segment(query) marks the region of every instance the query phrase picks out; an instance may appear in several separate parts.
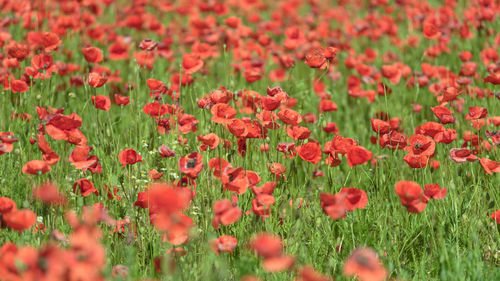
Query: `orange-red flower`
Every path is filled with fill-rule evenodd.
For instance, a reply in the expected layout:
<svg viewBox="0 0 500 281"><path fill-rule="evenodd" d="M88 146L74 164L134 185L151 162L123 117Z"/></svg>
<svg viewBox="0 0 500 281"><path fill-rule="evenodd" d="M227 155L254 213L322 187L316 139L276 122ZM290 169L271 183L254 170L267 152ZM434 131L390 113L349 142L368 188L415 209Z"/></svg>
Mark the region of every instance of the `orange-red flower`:
<svg viewBox="0 0 500 281"><path fill-rule="evenodd" d="M73 185L73 191L76 195L76 189L79 188L80 192L80 194L84 197L86 197L92 194L93 193L98 196L99 192L97 189L96 190L93 183L87 179L78 179L80 180L76 180Z"/></svg>
<svg viewBox="0 0 500 281"><path fill-rule="evenodd" d="M280 238L270 234L262 233L254 237L250 242L250 248L254 250L258 255L264 258L263 266L264 270L271 272L277 272L289 269L294 265L295 259L291 256L282 254L283 247L282 242Z"/></svg>
<svg viewBox="0 0 500 281"><path fill-rule="evenodd" d="M140 162L142 162L142 157L133 149L125 149L121 151L118 156L120 164L122 164L122 167L125 167L127 165L131 165Z"/></svg>
<svg viewBox="0 0 500 281"><path fill-rule="evenodd" d="M92 72L89 74L88 81L89 85L94 88L98 88L101 87L107 82L108 78L96 72Z"/></svg>
<svg viewBox="0 0 500 281"><path fill-rule="evenodd" d="M478 157L472 153L469 149L465 148L454 148L450 149L450 159L456 163L464 163L468 161L473 162L478 160Z"/></svg>
<svg viewBox="0 0 500 281"><path fill-rule="evenodd" d="M298 148L298 154L303 160L311 163L316 164L320 161L322 156L321 147L318 143L314 142L311 141L303 145Z"/></svg>
<svg viewBox="0 0 500 281"><path fill-rule="evenodd" d="M109 98L106 96L100 95L96 95L98 96L91 95L91 98L92 102L96 108L105 111L109 111L111 106L111 102Z"/></svg>
<svg viewBox="0 0 500 281"><path fill-rule="evenodd" d="M198 71L203 67L204 63L202 59L196 54L184 54L182 58L182 67L186 74L192 74Z"/></svg>
<svg viewBox="0 0 500 281"><path fill-rule="evenodd" d="M178 164L180 171L187 176L193 179L197 178L202 169L203 169L204 165L202 161L202 155L197 152L193 152L188 155L180 158Z"/></svg>
<svg viewBox="0 0 500 281"><path fill-rule="evenodd" d="M497 224L500 224L500 209L495 211L490 215L491 218L497 222Z"/></svg>
<svg viewBox="0 0 500 281"><path fill-rule="evenodd" d="M446 188L442 188L438 185L440 184L428 184L424 185L424 194L429 198L435 199L439 200L444 198L445 197L447 193L447 189Z"/></svg>
<svg viewBox="0 0 500 281"><path fill-rule="evenodd" d="M235 203L233 204L229 199L224 199L216 202L213 207L214 215L212 220L212 224L215 229L218 229L219 224L227 225L231 225L239 220L242 214L241 209L237 207Z"/></svg>
<svg viewBox="0 0 500 281"><path fill-rule="evenodd" d="M2 219L6 224L10 228L17 231L21 232L32 227L36 221L36 215L33 211L25 209L23 210L18 210L16 209L2 215Z"/></svg>
<svg viewBox="0 0 500 281"><path fill-rule="evenodd" d="M428 200L423 191L421 187L416 182L403 180L395 183L395 190L397 194L400 198L402 205L406 207L408 212L415 213L421 213L425 209Z"/></svg>
<svg viewBox="0 0 500 281"><path fill-rule="evenodd" d="M231 122L232 120L236 115L237 111L231 106L227 104L223 103L218 103L213 106L212 106L210 110L213 116L211 120L216 123L227 124Z"/></svg>
<svg viewBox="0 0 500 281"><path fill-rule="evenodd" d="M41 201L46 204L53 205L63 205L67 202L65 195L59 191L58 187L54 184L50 182L47 182L43 184L34 188L33 190L33 194L34 198Z"/></svg>
<svg viewBox="0 0 500 281"><path fill-rule="evenodd" d="M352 167L363 164L369 161L372 157L372 152L361 146L352 146L348 151L346 156L348 163L349 166Z"/></svg>
<svg viewBox="0 0 500 281"><path fill-rule="evenodd" d="M346 202L347 193L342 193L333 194L327 193L320 193L321 208L323 209L324 213L331 217L332 219L337 220L341 218L345 218L347 213L347 209Z"/></svg>
<svg viewBox="0 0 500 281"><path fill-rule="evenodd" d="M500 163L496 161L488 159L489 158L481 158L480 161L480 163L486 173L491 175L493 172L498 173L500 173Z"/></svg>
<svg viewBox="0 0 500 281"><path fill-rule="evenodd" d="M302 122L302 116L297 112L289 108L284 107L281 111L277 113L277 115L282 122L289 125L296 126L300 123Z"/></svg>
<svg viewBox="0 0 500 281"><path fill-rule="evenodd" d="M103 56L102 52L99 48L95 47L86 47L88 48L84 48L81 50L86 61L90 63L98 63L102 61L103 60Z"/></svg>
<svg viewBox="0 0 500 281"><path fill-rule="evenodd" d="M441 33L434 24L429 22L425 22L423 26L423 31L424 37L428 38L429 39L433 39L438 38L441 34Z"/></svg>
<svg viewBox="0 0 500 281"><path fill-rule="evenodd" d="M23 93L29 90L29 86L28 85L25 81L21 80L15 80L15 79L11 81L11 83L10 87L13 93Z"/></svg>
<svg viewBox="0 0 500 281"><path fill-rule="evenodd" d="M368 248L360 248L353 251L347 260L344 264L343 269L343 274L347 276L356 276L361 281L382 281L386 279L388 275L388 271L377 257L376 253L372 250Z"/></svg>
<svg viewBox="0 0 500 281"><path fill-rule="evenodd" d="M351 212L355 210L356 209L364 209L368 203L368 199L367 195L365 191L354 187L351 187L347 188L343 187L340 191L339 193L342 194L346 194L344 204L347 210L347 211Z"/></svg>
<svg viewBox="0 0 500 281"><path fill-rule="evenodd" d="M202 142L202 144L200 150L201 151L206 151L207 147L208 147L213 150L214 149L218 146L220 142L220 138L215 134L214 133L210 133L206 135L198 135L197 138L198 141Z"/></svg>
<svg viewBox="0 0 500 281"><path fill-rule="evenodd" d="M50 171L51 169L47 162L42 160L32 160L28 162L22 167L22 172L26 174L36 175L43 174L44 174Z"/></svg>
<svg viewBox="0 0 500 281"><path fill-rule="evenodd" d="M0 214L5 214L17 209L17 206L15 202L11 198L5 197L0 197Z"/></svg>
<svg viewBox="0 0 500 281"><path fill-rule="evenodd" d="M332 281L333 279L316 271L312 266L304 266L299 270L298 277L295 281Z"/></svg>
<svg viewBox="0 0 500 281"><path fill-rule="evenodd" d="M212 250L217 254L221 253L222 252L232 252L236 247L238 243L238 240L232 236L228 235L223 235L219 237L214 239L213 239L209 242Z"/></svg>

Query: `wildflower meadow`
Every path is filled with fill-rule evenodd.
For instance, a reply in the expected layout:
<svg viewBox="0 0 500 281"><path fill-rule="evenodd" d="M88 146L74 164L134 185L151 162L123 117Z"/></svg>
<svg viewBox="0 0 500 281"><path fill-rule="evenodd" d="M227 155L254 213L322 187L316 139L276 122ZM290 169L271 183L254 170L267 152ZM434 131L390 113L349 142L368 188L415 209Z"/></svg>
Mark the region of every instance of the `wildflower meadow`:
<svg viewBox="0 0 500 281"><path fill-rule="evenodd" d="M0 153L0 281L209 280L267 281L500 280L500 66L500 0L0 0Z"/></svg>

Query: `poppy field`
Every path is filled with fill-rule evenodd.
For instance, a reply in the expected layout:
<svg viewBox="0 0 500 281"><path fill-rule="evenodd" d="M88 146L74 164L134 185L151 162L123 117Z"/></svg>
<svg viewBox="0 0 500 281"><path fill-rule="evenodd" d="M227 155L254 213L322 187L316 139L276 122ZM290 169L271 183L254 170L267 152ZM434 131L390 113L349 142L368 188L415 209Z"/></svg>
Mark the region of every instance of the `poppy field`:
<svg viewBox="0 0 500 281"><path fill-rule="evenodd" d="M500 67L500 0L275 0L129 0L0 0L0 162L0 281L192 280L297 281L354 280L367 281L398 280L500 280Z"/></svg>

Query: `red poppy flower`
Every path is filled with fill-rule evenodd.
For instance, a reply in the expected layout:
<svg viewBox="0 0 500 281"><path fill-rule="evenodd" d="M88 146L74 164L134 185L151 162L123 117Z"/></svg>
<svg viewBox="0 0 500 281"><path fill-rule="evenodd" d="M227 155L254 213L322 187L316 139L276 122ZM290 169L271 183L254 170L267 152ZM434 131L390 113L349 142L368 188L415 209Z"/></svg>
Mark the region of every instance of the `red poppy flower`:
<svg viewBox="0 0 500 281"><path fill-rule="evenodd" d="M247 136L248 132L248 128L247 124L243 121L239 119L232 119L227 123L227 127L228 131L232 134L237 138L243 138Z"/></svg>
<svg viewBox="0 0 500 281"><path fill-rule="evenodd" d="M15 210L17 210L17 206L15 202L11 198L5 197L0 197L0 214L5 214Z"/></svg>
<svg viewBox="0 0 500 281"><path fill-rule="evenodd" d="M161 95L166 93L168 92L168 88L166 87L162 81L155 79L149 78L151 79L147 79L146 82L150 90L150 97L152 98L156 98L161 97Z"/></svg>
<svg viewBox="0 0 500 281"><path fill-rule="evenodd" d="M60 206L65 204L67 200L64 194L60 192L56 185L50 182L47 182L33 189L33 195L35 199L41 201L46 204L53 205L58 205Z"/></svg>
<svg viewBox="0 0 500 281"><path fill-rule="evenodd" d="M136 201L135 203L134 201L134 206L137 206L143 208L148 208L149 204L149 200L147 192L138 192L138 197Z"/></svg>
<svg viewBox="0 0 500 281"><path fill-rule="evenodd" d="M10 143L0 142L0 155L11 152L13 148L13 145Z"/></svg>
<svg viewBox="0 0 500 281"><path fill-rule="evenodd" d="M96 72L92 72L89 74L88 81L89 85L94 88L98 88L102 86L107 82L108 78Z"/></svg>
<svg viewBox="0 0 500 281"><path fill-rule="evenodd" d="M271 111L273 111L278 108L281 103L281 101L278 97L270 96L265 96L260 100L260 104L264 110Z"/></svg>
<svg viewBox="0 0 500 281"><path fill-rule="evenodd" d="M440 184L427 184L425 185L424 186L424 194L429 198L431 198L439 200L444 198L447 193L447 189L446 188L442 188L438 185Z"/></svg>
<svg viewBox="0 0 500 281"><path fill-rule="evenodd" d="M337 134L339 133L339 129L335 122L327 122L325 126L325 127L322 128L323 131L327 133Z"/></svg>
<svg viewBox="0 0 500 281"><path fill-rule="evenodd" d="M491 216L490 217L498 223L496 224L500 224L500 209L495 211L491 214Z"/></svg>
<svg viewBox="0 0 500 281"><path fill-rule="evenodd" d="M184 134L186 134L190 132L196 133L197 129L197 125L195 124L199 123L199 119L198 121L193 115L187 114L183 114L178 117L179 131Z"/></svg>
<svg viewBox="0 0 500 281"><path fill-rule="evenodd" d="M403 74L401 68L401 66L396 63L397 64L387 65L382 65L381 70L382 76L388 79L389 79L392 84L398 84Z"/></svg>
<svg viewBox="0 0 500 281"><path fill-rule="evenodd" d="M283 255L276 257L266 258L262 264L263 269L269 272L280 272L286 270L288 270L292 268L295 262L295 258L293 256L287 255Z"/></svg>
<svg viewBox="0 0 500 281"><path fill-rule="evenodd" d="M152 103L147 103L143 108L143 112L152 117L156 118L164 115L168 113L173 113L173 111L168 112L170 111L169 110L168 106L164 104L160 104L159 102L154 102Z"/></svg>
<svg viewBox="0 0 500 281"><path fill-rule="evenodd" d="M163 175L165 173L159 172L155 169L153 169L149 171L149 178L155 180L160 179Z"/></svg>
<svg viewBox="0 0 500 281"><path fill-rule="evenodd" d="M227 104L223 103L218 103L213 106L210 110L213 116L212 116L211 120L216 123L227 124L231 122L232 121L231 119L235 117L237 112L233 107Z"/></svg>
<svg viewBox="0 0 500 281"><path fill-rule="evenodd" d="M94 188L94 184L90 181L87 179L80 179L76 181L75 181L73 185L73 193L77 194L76 193L76 189L79 188L80 192L80 194L84 197L86 197L92 194L93 193L98 196L99 192L98 190Z"/></svg>
<svg viewBox="0 0 500 281"><path fill-rule="evenodd" d="M441 34L435 25L431 23L427 22L425 22L423 26L423 31L424 37L428 38L429 39L433 39L438 38Z"/></svg>
<svg viewBox="0 0 500 281"><path fill-rule="evenodd" d="M436 137L434 136L439 133L444 131L445 129L443 125L439 123L433 122L427 122L416 128L415 132L418 134L420 134L432 137L432 138Z"/></svg>
<svg viewBox="0 0 500 281"><path fill-rule="evenodd" d="M30 48L24 43L12 41L10 41L8 45L6 47L6 52L10 58L15 58L19 61L23 61L28 56L30 52Z"/></svg>
<svg viewBox="0 0 500 281"><path fill-rule="evenodd" d="M302 139L306 139L310 137L311 133L311 132L307 127L297 126L288 126L286 130L288 136L293 138L295 140Z"/></svg>
<svg viewBox="0 0 500 281"><path fill-rule="evenodd" d="M102 61L103 60L103 56L102 52L99 48L95 47L86 47L88 48L84 48L81 50L86 61L90 63L98 63Z"/></svg>
<svg viewBox="0 0 500 281"><path fill-rule="evenodd" d="M182 67L186 74L191 74L195 73L200 70L203 66L204 64L203 60L201 60L199 56L195 54L184 54L182 58Z"/></svg>
<svg viewBox="0 0 500 281"><path fill-rule="evenodd" d="M280 120L286 124L296 126L300 123L302 122L302 116L297 112L289 108L284 107L280 112L276 113Z"/></svg>
<svg viewBox="0 0 500 281"><path fill-rule="evenodd" d="M125 59L129 57L129 53L128 48L129 50L129 45L118 39L117 41L116 41L108 47L109 59L112 60L118 60Z"/></svg>
<svg viewBox="0 0 500 281"><path fill-rule="evenodd" d="M400 133L396 131L392 131L388 134L385 134L379 137L379 143L381 147L388 148L393 150L396 149L404 149L407 145L407 139L405 135Z"/></svg>
<svg viewBox="0 0 500 281"><path fill-rule="evenodd" d="M324 213L331 217L332 219L337 220L341 218L345 218L347 211L346 201L347 193L339 193L335 194L325 193L320 193L321 208L323 209Z"/></svg>
<svg viewBox="0 0 500 281"><path fill-rule="evenodd" d="M449 128L437 133L434 137L435 142L438 143L442 143L449 144L456 140L457 138L457 133L455 129L453 129Z"/></svg>
<svg viewBox="0 0 500 281"><path fill-rule="evenodd" d="M213 133L210 133L206 135L198 135L197 138L198 141L202 142L202 146L200 149L201 151L205 151L207 147L211 147L209 148L213 150L219 145L220 141L220 139L217 135Z"/></svg>
<svg viewBox="0 0 500 281"><path fill-rule="evenodd" d="M480 161L480 163L486 173L491 175L493 172L498 173L500 173L500 163L496 161L488 159L489 158L481 158Z"/></svg>
<svg viewBox="0 0 500 281"><path fill-rule="evenodd" d="M371 118L371 126L373 131L378 134L381 135L389 133L390 129L391 129L389 123L385 121L378 119Z"/></svg>
<svg viewBox="0 0 500 281"><path fill-rule="evenodd" d="M278 180L286 176L284 174L286 171L286 167L282 165L279 163L268 163L267 168L268 166L268 169L273 176L275 180Z"/></svg>
<svg viewBox="0 0 500 281"><path fill-rule="evenodd" d="M330 100L324 99L320 101L319 106L319 112L321 113L326 112L337 111L338 108L336 103Z"/></svg>
<svg viewBox="0 0 500 281"><path fill-rule="evenodd" d="M231 191L237 194L241 194L245 193L250 185L250 181L246 171L242 167L233 168L229 166L222 171L221 179L223 184L224 189Z"/></svg>
<svg viewBox="0 0 500 281"><path fill-rule="evenodd" d="M130 165L134 164L138 162L142 162L142 157L133 149L125 149L121 151L118 156L120 164L122 164L122 167L125 167L126 165Z"/></svg>
<svg viewBox="0 0 500 281"><path fill-rule="evenodd" d="M321 147L318 143L314 142L308 142L298 148L298 154L303 160L311 163L316 164L320 161L322 156Z"/></svg>
<svg viewBox="0 0 500 281"><path fill-rule="evenodd" d="M346 194L345 200L344 203L347 210L347 211L351 212L355 210L356 209L364 209L366 206L368 202L368 198L366 192L357 188L353 187L345 188L345 187L340 190L339 194Z"/></svg>
<svg viewBox="0 0 500 281"><path fill-rule="evenodd" d="M469 107L469 112L465 117L465 119L469 120L474 119L486 118L488 113L486 108L482 107Z"/></svg>
<svg viewBox="0 0 500 281"><path fill-rule="evenodd" d="M250 244L250 248L254 250L258 255L266 259L268 258L277 257L282 255L282 248L283 250L282 240L278 237L274 235L266 233L262 233L257 235L251 239Z"/></svg>
<svg viewBox="0 0 500 281"><path fill-rule="evenodd" d="M116 105L121 106L121 105L125 106L130 104L130 96L123 96L119 94L114 94L113 97L113 99Z"/></svg>
<svg viewBox="0 0 500 281"><path fill-rule="evenodd" d="M213 158L209 160L209 168L213 173L214 177L219 178L219 180L221 176L223 171L227 168L225 167L231 167L231 165L227 160L219 158Z"/></svg>
<svg viewBox="0 0 500 281"><path fill-rule="evenodd" d="M38 160L32 160L28 162L22 167L22 172L25 174L37 175L44 174L50 171L51 169L47 162L46 161Z"/></svg>
<svg viewBox="0 0 500 281"><path fill-rule="evenodd" d="M493 73L492 73L488 76L483 79L484 83L490 83L494 85L500 85L500 71L498 71Z"/></svg>
<svg viewBox="0 0 500 281"><path fill-rule="evenodd" d="M382 281L386 279L388 275L388 271L377 257L376 253L372 250L368 248L360 248L353 251L344 264L343 269L343 274L346 276L355 276L361 281Z"/></svg>
<svg viewBox="0 0 500 281"><path fill-rule="evenodd" d="M228 225L234 224L236 222L241 218L242 212L240 208L239 208L228 199L224 199L216 202L213 206L214 216L212 220L212 224L214 229L218 229L219 224Z"/></svg>
<svg viewBox="0 0 500 281"><path fill-rule="evenodd" d="M434 154L435 148L435 142L430 138L426 136L418 134L414 134L416 135L412 135L409 139L409 146L408 146L404 149L410 153L408 154L427 156L431 156Z"/></svg>
<svg viewBox="0 0 500 281"><path fill-rule="evenodd" d="M108 111L110 110L111 103L110 99L106 96L100 95L96 95L98 96L91 95L91 98L92 102L96 108L101 110Z"/></svg>
<svg viewBox="0 0 500 281"><path fill-rule="evenodd" d="M455 122L455 118L452 116L450 116L454 113L451 110L444 106L440 105L441 106L431 107L431 109L436 117L440 119L441 123L446 124Z"/></svg>
<svg viewBox="0 0 500 281"><path fill-rule="evenodd" d="M97 157L88 155L89 153L92 149L92 147L84 145L85 146L78 146L74 148L70 155L68 160L73 164L76 169L87 169L94 166L98 161Z"/></svg>
<svg viewBox="0 0 500 281"><path fill-rule="evenodd" d="M338 135L333 138L331 142L329 142L325 143L325 147L324 152L327 153L333 154L334 153L338 153L343 155L347 154L350 149L358 145L358 144L355 140L350 138L346 138L340 135Z"/></svg>
<svg viewBox="0 0 500 281"><path fill-rule="evenodd" d="M29 86L28 85L25 81L21 80L17 80L13 79L10 86L13 93L23 93L29 90Z"/></svg>
<svg viewBox="0 0 500 281"><path fill-rule="evenodd" d="M395 190L397 194L400 198L402 205L406 207L408 212L415 213L420 213L426 208L427 200L428 200L424 195L422 188L416 182L403 180L395 183Z"/></svg>
<svg viewBox="0 0 500 281"><path fill-rule="evenodd" d="M254 186L251 187L252 192L256 195L261 194L265 194L272 195L273 192L277 184L276 182L267 182L262 185L263 186L258 187Z"/></svg>
<svg viewBox="0 0 500 281"><path fill-rule="evenodd" d="M151 39L145 39L140 42L139 47L142 50L147 51L151 51L155 49L158 45L158 43Z"/></svg>
<svg viewBox="0 0 500 281"><path fill-rule="evenodd" d="M353 146L348 151L346 156L348 163L349 166L352 167L363 164L369 161L372 157L372 152L361 146Z"/></svg>
<svg viewBox="0 0 500 281"><path fill-rule="evenodd" d="M221 253L222 252L231 252L236 248L238 241L237 239L232 236L228 235L223 235L215 239L213 239L209 242L212 250L217 254Z"/></svg>
<svg viewBox="0 0 500 281"><path fill-rule="evenodd" d="M332 281L333 279L316 271L313 267L309 266L304 266L299 270L298 277L295 281Z"/></svg>
<svg viewBox="0 0 500 281"><path fill-rule="evenodd" d="M174 157L176 154L177 153L165 145L161 145L158 149L158 151L161 157L165 157L169 158L170 157Z"/></svg>
<svg viewBox="0 0 500 281"><path fill-rule="evenodd" d="M193 179L197 178L202 169L203 169L204 165L202 161L202 157L201 153L193 152L188 155L180 158L178 164L180 171L187 176Z"/></svg>
<svg viewBox="0 0 500 281"><path fill-rule="evenodd" d="M2 219L8 227L14 230L21 232L32 227L36 221L36 215L33 211L29 210L13 210L8 213L2 214Z"/></svg>
<svg viewBox="0 0 500 281"><path fill-rule="evenodd" d="M472 153L469 149L465 148L454 148L450 149L450 156L449 156L451 160L457 163L465 163L466 161L473 162L478 160L478 157Z"/></svg>
<svg viewBox="0 0 500 281"><path fill-rule="evenodd" d="M177 188L171 184L165 183L154 183L148 187L145 196L143 197L148 198L147 205L149 206L150 218L153 224L158 229L162 231L166 231L172 235L176 234L185 241L186 236L186 232L192 225L192 220L181 213L188 205L191 197L188 191Z"/></svg>
<svg viewBox="0 0 500 281"><path fill-rule="evenodd" d="M57 34L50 32L41 32L40 35L40 41L43 45L45 48L45 52L49 52L56 49L61 42L62 42L58 36L57 35Z"/></svg>
<svg viewBox="0 0 500 281"><path fill-rule="evenodd" d="M327 47L325 48L314 48L308 51L305 57L305 62L309 67L313 68L326 69L327 66L329 61L331 62L335 57L338 50L335 48L331 47Z"/></svg>
<svg viewBox="0 0 500 281"><path fill-rule="evenodd" d="M313 124L318 122L318 120L317 116L313 113L306 113L302 115L303 120L307 123Z"/></svg>
<svg viewBox="0 0 500 281"><path fill-rule="evenodd" d="M291 159L297 155L296 148L294 143L279 143L276 148L276 150L283 153L285 158L287 157Z"/></svg>

